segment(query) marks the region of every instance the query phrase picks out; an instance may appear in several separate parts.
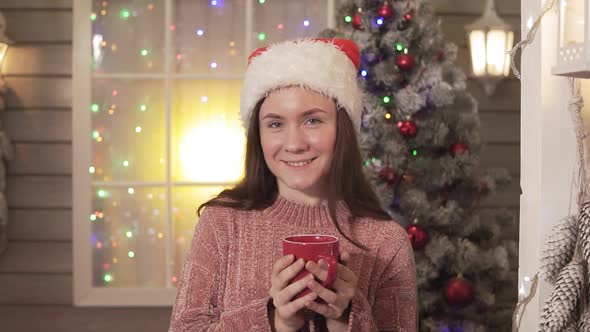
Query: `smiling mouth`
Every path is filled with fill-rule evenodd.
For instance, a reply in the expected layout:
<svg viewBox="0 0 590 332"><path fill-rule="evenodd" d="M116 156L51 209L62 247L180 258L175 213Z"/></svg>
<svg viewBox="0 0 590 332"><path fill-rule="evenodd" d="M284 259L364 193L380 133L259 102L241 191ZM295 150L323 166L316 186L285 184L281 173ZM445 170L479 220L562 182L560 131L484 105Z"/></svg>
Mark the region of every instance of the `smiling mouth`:
<svg viewBox="0 0 590 332"><path fill-rule="evenodd" d="M313 159L303 160L304 161L290 162L284 161L286 164L292 167L302 167L307 165L317 158L311 158Z"/></svg>

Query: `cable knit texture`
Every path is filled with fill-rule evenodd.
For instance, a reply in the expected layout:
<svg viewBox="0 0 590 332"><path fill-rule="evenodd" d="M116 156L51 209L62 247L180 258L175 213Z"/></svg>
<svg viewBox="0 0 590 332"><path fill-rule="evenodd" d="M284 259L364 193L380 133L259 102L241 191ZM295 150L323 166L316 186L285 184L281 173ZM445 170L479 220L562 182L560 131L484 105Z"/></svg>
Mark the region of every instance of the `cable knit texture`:
<svg viewBox="0 0 590 332"><path fill-rule="evenodd" d="M271 331L268 318L269 292L272 265L282 254L282 237L294 234L329 234L341 238L340 249L351 252L351 260L348 266L358 277L357 291L352 300L352 307L349 320L349 331L417 331L417 292L413 252L405 230L393 221L382 221L369 218L357 218L348 223L350 212L344 201L337 204L337 218L343 231L368 247L368 252L356 247L341 237L330 219L327 207L322 205L305 205L293 202L279 196L273 205L262 211L243 211L222 207L205 207L196 227L191 249L187 257L172 313L169 331ZM324 331L326 326L316 326L318 319L306 323L305 331Z"/></svg>

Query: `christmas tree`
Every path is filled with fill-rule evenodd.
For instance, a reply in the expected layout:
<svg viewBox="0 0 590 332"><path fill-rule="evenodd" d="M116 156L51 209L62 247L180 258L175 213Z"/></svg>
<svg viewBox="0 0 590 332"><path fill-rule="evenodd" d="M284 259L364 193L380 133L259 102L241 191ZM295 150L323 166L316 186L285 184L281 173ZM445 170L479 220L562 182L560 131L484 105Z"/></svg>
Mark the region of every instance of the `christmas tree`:
<svg viewBox="0 0 590 332"><path fill-rule="evenodd" d="M514 227L514 215L500 210L484 215L479 202L511 180L505 169L481 169L478 156L481 150L479 115L476 102L466 90L466 75L456 66L457 46L444 42L439 24L429 4L419 0L386 1L382 0L343 1L338 11L337 28L321 32L323 37L352 39L360 46L362 61L359 78L365 91L363 120L360 141L366 160L365 169L386 209L394 219L407 229L415 254L419 293L420 331L506 331L510 329L512 311L516 302L516 266L517 244L502 231Z"/></svg>

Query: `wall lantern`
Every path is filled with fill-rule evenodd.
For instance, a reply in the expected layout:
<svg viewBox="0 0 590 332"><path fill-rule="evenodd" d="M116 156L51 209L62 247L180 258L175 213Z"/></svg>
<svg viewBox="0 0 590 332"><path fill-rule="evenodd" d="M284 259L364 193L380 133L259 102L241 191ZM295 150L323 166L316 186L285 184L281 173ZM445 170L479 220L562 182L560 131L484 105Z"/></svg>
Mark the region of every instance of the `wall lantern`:
<svg viewBox="0 0 590 332"><path fill-rule="evenodd" d="M552 74L580 78L590 78L590 41L588 27L590 21L589 18L590 0L559 0L558 7L558 31L557 60L556 64L552 69Z"/></svg>
<svg viewBox="0 0 590 332"><path fill-rule="evenodd" d="M8 38L5 34L6 28L6 21L4 16L0 11L0 72L1 70L3 61L4 61L9 45L14 43L13 41Z"/></svg>
<svg viewBox="0 0 590 332"><path fill-rule="evenodd" d="M485 93L489 96L493 94L498 84L501 80L509 75L510 65L510 57L506 52L512 49L514 38L514 31L509 24L502 20L497 14L493 0L487 0L486 8L484 14L474 22L465 26L467 32L471 56L472 70L473 75L480 80L484 88Z"/></svg>

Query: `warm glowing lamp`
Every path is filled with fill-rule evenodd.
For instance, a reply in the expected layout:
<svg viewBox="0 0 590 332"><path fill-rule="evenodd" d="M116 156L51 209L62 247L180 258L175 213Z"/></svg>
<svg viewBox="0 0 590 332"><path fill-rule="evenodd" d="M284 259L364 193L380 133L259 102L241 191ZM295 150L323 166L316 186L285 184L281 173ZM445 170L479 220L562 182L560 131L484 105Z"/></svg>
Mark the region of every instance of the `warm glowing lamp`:
<svg viewBox="0 0 590 332"><path fill-rule="evenodd" d="M465 26L467 33L471 55L472 69L473 75L481 81L487 95L492 95L501 80L509 75L510 63L510 57L506 52L512 48L514 40L514 32L510 25L501 19L497 14L493 0L488 0L484 14L477 21Z"/></svg>
<svg viewBox="0 0 590 332"><path fill-rule="evenodd" d="M558 28L557 63L552 69L552 74L580 78L590 78L590 38L588 29L590 22L589 14L590 6L590 0L559 0Z"/></svg>
<svg viewBox="0 0 590 332"><path fill-rule="evenodd" d="M0 69L2 66L2 64L5 58L9 45L15 43L5 35L6 27L6 21L4 16L0 11Z"/></svg>

